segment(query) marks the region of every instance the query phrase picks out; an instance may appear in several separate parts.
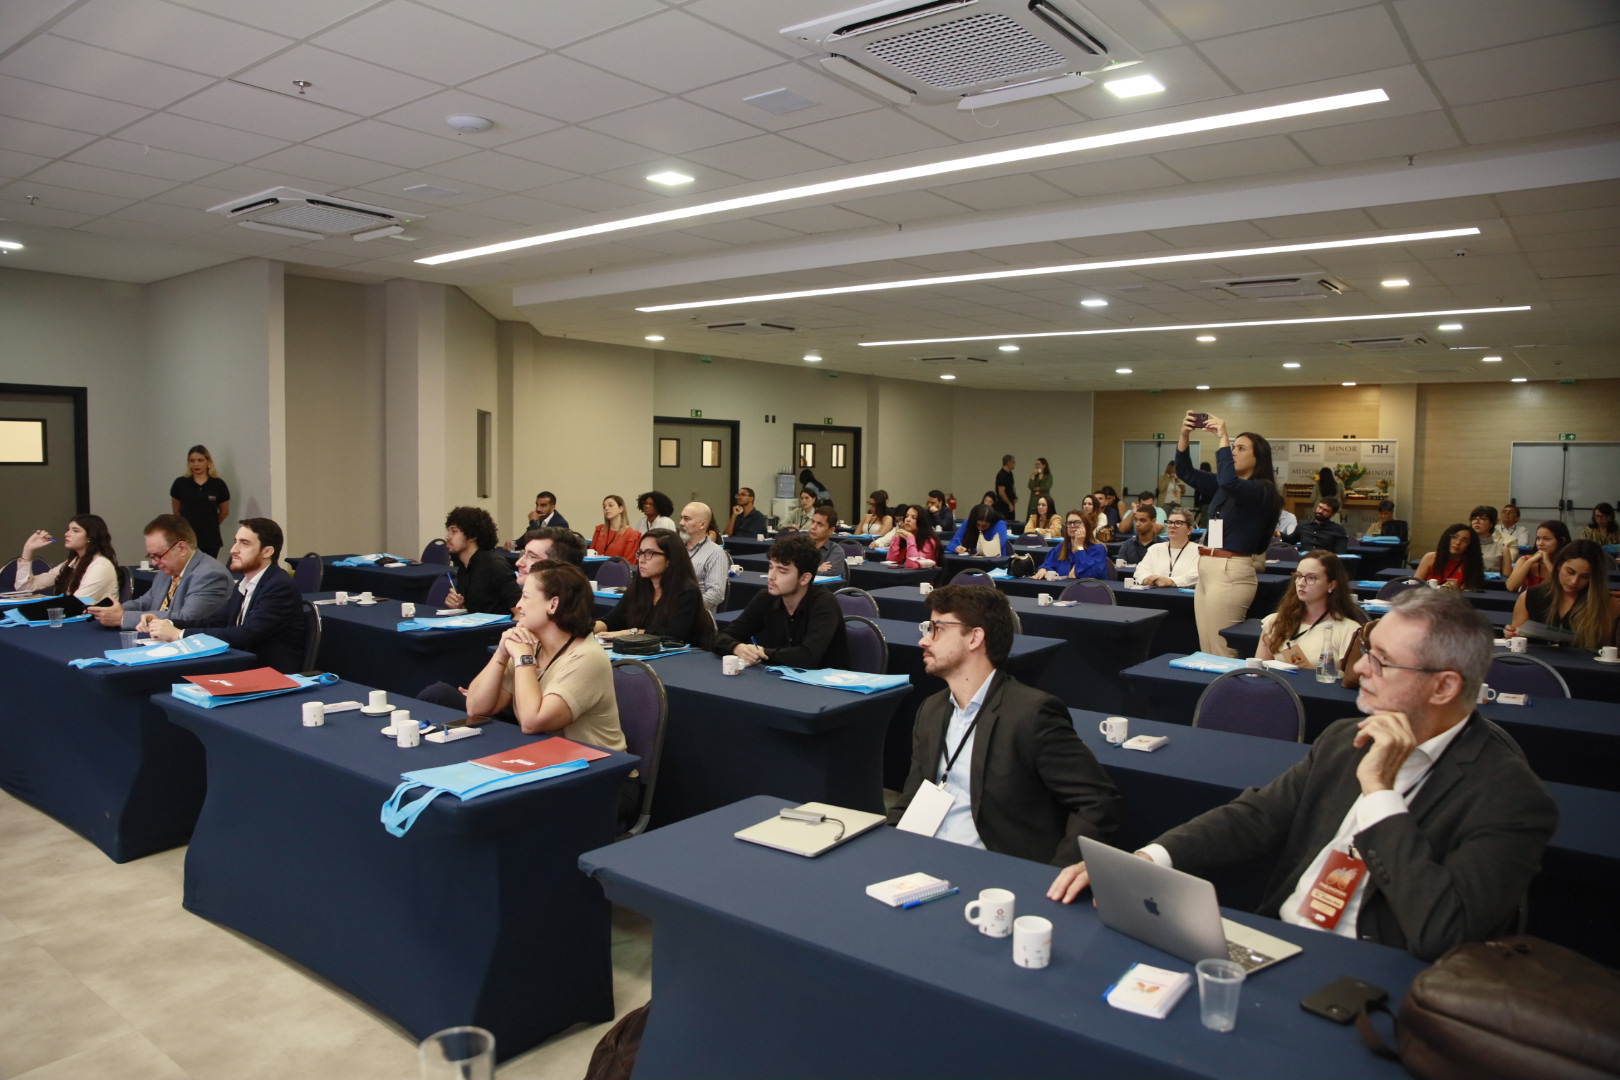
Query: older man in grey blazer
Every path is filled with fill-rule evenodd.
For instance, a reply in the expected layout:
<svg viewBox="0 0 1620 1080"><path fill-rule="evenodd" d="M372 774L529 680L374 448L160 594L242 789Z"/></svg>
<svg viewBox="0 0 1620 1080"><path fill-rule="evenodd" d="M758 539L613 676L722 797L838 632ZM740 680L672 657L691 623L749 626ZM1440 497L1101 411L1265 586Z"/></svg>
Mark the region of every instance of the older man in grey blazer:
<svg viewBox="0 0 1620 1080"><path fill-rule="evenodd" d="M147 615L168 620L197 621L223 611L229 604L233 591L233 579L224 565L198 550L194 531L189 523L177 515L167 514L153 519L144 529L146 554L159 572L149 591L126 604L88 609L104 627L136 629Z"/></svg>

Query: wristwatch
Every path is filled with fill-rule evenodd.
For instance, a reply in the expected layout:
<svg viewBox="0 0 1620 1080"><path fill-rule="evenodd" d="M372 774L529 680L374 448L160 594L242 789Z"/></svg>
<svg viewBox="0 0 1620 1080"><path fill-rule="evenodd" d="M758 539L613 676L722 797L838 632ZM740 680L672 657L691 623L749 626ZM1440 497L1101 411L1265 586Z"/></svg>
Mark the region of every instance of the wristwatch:
<svg viewBox="0 0 1620 1080"><path fill-rule="evenodd" d="M520 667L533 667L537 665L536 657L532 654L523 654L516 657L515 664Z"/></svg>

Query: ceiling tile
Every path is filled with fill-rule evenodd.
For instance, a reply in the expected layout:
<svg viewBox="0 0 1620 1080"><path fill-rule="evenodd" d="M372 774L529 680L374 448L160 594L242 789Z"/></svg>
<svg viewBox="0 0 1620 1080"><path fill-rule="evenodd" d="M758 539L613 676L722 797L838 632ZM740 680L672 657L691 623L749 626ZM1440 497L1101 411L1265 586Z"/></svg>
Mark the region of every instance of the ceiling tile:
<svg viewBox="0 0 1620 1080"><path fill-rule="evenodd" d="M1196 49L1182 46L1160 50L1146 55L1144 64L1124 70L1116 75L1097 75L1097 85L1074 95L1067 95L1070 105L1091 117L1100 119L1133 116L1173 106L1219 100L1232 95L1233 87ZM1116 78L1126 78L1138 74L1152 74L1166 87L1165 92L1130 98L1119 98L1106 89L1106 84Z"/></svg>
<svg viewBox="0 0 1620 1080"><path fill-rule="evenodd" d="M111 138L104 138L70 155L69 161L178 182L193 181L225 168L227 163Z"/></svg>
<svg viewBox="0 0 1620 1080"><path fill-rule="evenodd" d="M377 119L426 134L450 138L471 148L482 149L493 148L561 126L559 121L461 90L448 90L379 115ZM457 133L447 124L446 117L459 114L476 115L492 121L494 126L487 132Z"/></svg>
<svg viewBox="0 0 1620 1080"><path fill-rule="evenodd" d="M587 3L536 4L533 0L421 0L429 6L526 41L554 49L664 8L657 0L591 0Z"/></svg>
<svg viewBox="0 0 1620 1080"><path fill-rule="evenodd" d="M773 179L784 176L796 176L810 171L845 164L838 159L774 134L767 134L684 154L687 159L753 180Z"/></svg>
<svg viewBox="0 0 1620 1080"><path fill-rule="evenodd" d="M1268 136L1259 138L1179 150L1165 151L1155 155L1159 161L1190 180L1201 181L1251 175L1284 172L1310 167L1311 162L1290 139L1282 136Z"/></svg>
<svg viewBox="0 0 1620 1080"><path fill-rule="evenodd" d="M310 45L300 45L236 76L237 80L281 93L292 92L295 79L312 83L304 96L316 103L362 115L372 115L439 91L442 87L434 83Z"/></svg>
<svg viewBox="0 0 1620 1080"><path fill-rule="evenodd" d="M235 199L275 187L284 186L319 194L327 194L340 183L257 164L234 166L208 177L209 185L225 188L232 192L230 198Z"/></svg>
<svg viewBox="0 0 1620 1080"><path fill-rule="evenodd" d="M147 115L148 109L7 76L0 76L0 113L76 130L105 134Z"/></svg>
<svg viewBox="0 0 1620 1080"><path fill-rule="evenodd" d="M326 149L337 150L404 168L420 168L476 152L480 148L449 138L430 135L374 120L364 120L309 141L309 145Z"/></svg>
<svg viewBox="0 0 1620 1080"><path fill-rule="evenodd" d="M0 53L38 31L77 0L9 0L4 4L0 4Z"/></svg>
<svg viewBox="0 0 1620 1080"><path fill-rule="evenodd" d="M160 226L185 235L212 229L218 225L220 219L201 213L198 209L171 205L151 200L147 200L126 207L117 212L117 218ZM226 198L222 192L207 205L217 205Z"/></svg>
<svg viewBox="0 0 1620 1080"><path fill-rule="evenodd" d="M42 203L30 205L8 189L0 190L0 217L7 222L66 229L75 227L91 220L98 215L55 208Z"/></svg>
<svg viewBox="0 0 1620 1080"><path fill-rule="evenodd" d="M1612 23L1607 26L1430 61L1424 65L1445 101L1451 105L1470 104L1612 79L1620 68L1620 23Z"/></svg>
<svg viewBox="0 0 1620 1080"><path fill-rule="evenodd" d="M445 177L450 187L456 187L458 181L484 185L507 192L522 192L570 178L573 174L568 171L494 151L481 151L476 153L436 164L426 172L432 177Z"/></svg>
<svg viewBox="0 0 1620 1080"><path fill-rule="evenodd" d="M910 117L961 142L970 142L1035 131L1052 131L1052 138L1061 138L1065 129L1076 127L1087 118L1080 112L1092 101L1092 87L1057 95L1037 98L974 110L960 110L950 104L910 106L906 112Z"/></svg>
<svg viewBox="0 0 1620 1080"><path fill-rule="evenodd" d="M698 237L684 232L668 232L670 233L640 235L621 241L623 245L666 255L683 255L710 251L729 246L719 241Z"/></svg>
<svg viewBox="0 0 1620 1080"><path fill-rule="evenodd" d="M585 122L585 126L593 130L666 152L677 154L707 146L734 141L760 134L759 128L682 100L669 98Z"/></svg>
<svg viewBox="0 0 1620 1080"><path fill-rule="evenodd" d="M799 238L802 234L780 227L743 219L693 226L683 231L689 234L730 244L747 244Z"/></svg>
<svg viewBox="0 0 1620 1080"><path fill-rule="evenodd" d="M1468 141L1475 144L1529 137L1620 122L1620 79L1456 108L1452 113Z"/></svg>
<svg viewBox="0 0 1620 1080"><path fill-rule="evenodd" d="M15 182L0 190L0 217L20 221L32 220L21 210L29 205L28 196L36 197L33 205L40 209L56 213L84 214L92 217L114 212L137 200L137 196L125 196L66 187L42 182L31 177L27 180Z"/></svg>
<svg viewBox="0 0 1620 1080"><path fill-rule="evenodd" d="M560 55L549 55L521 63L496 74L472 81L462 88L539 114L577 122L657 99L661 95L647 87Z"/></svg>
<svg viewBox="0 0 1620 1080"><path fill-rule="evenodd" d="M646 192L650 198L677 199L704 192L718 191L735 186L741 182L739 177L705 166L695 164L686 158L672 155L633 166L593 174L597 179ZM675 170L694 177L692 183L669 187L648 181L646 176L666 170Z"/></svg>
<svg viewBox="0 0 1620 1080"><path fill-rule="evenodd" d="M759 216L758 220L808 234L860 229L883 228L886 224L836 206L812 206Z"/></svg>
<svg viewBox="0 0 1620 1080"><path fill-rule="evenodd" d="M965 206L928 191L896 192L841 201L839 205L856 213L892 223L903 223L943 217L963 216L971 211Z"/></svg>
<svg viewBox="0 0 1620 1080"><path fill-rule="evenodd" d="M1157 0L1155 6L1161 16L1180 33L1194 40L1202 40L1267 27L1288 20L1296 20L1362 6L1367 0L1292 0L1286 5L1278 5L1272 0L1226 0L1219 4L1204 3L1199 0Z"/></svg>
<svg viewBox="0 0 1620 1080"><path fill-rule="evenodd" d="M949 184L937 184L934 189L941 196L977 210L990 210L1016 208L1059 202L1073 201L1074 197L1069 192L1029 175L1011 175Z"/></svg>
<svg viewBox="0 0 1620 1080"><path fill-rule="evenodd" d="M232 161L247 160L286 146L286 141L167 113L158 113L119 131L120 138L204 157L212 157Z"/></svg>
<svg viewBox="0 0 1620 1080"><path fill-rule="evenodd" d="M147 108L161 108L210 84L210 78L201 74L132 57L47 34L31 40L0 60L0 73Z"/></svg>
<svg viewBox="0 0 1620 1080"><path fill-rule="evenodd" d="M1330 128L1299 132L1292 137L1318 164L1332 164L1402 157L1452 148L1461 145L1461 139L1447 116L1439 110L1411 115L1337 125Z"/></svg>
<svg viewBox="0 0 1620 1080"><path fill-rule="evenodd" d="M165 205L199 212L239 197L244 193L242 189L194 184L179 185L152 198L151 204ZM218 219L202 217L203 227L220 224ZM247 188L249 192L257 189Z"/></svg>
<svg viewBox="0 0 1620 1080"><path fill-rule="evenodd" d="M436 233L465 238L478 238L487 237L510 231L512 222L504 219L466 212L458 209L447 209L428 212L428 228ZM356 194L357 198L367 201L364 196Z"/></svg>
<svg viewBox="0 0 1620 1080"><path fill-rule="evenodd" d="M373 4L377 0L277 0L273 3L266 3L261 0L174 0L177 4L295 38L304 38Z"/></svg>
<svg viewBox="0 0 1620 1080"><path fill-rule="evenodd" d="M399 171L396 167L308 145L288 147L256 159L250 163L253 168L268 169L317 178L329 185L355 186L370 183Z"/></svg>
<svg viewBox="0 0 1620 1080"><path fill-rule="evenodd" d="M810 51L779 34L783 28L796 25L818 16L821 12L807 10L803 0L693 0L685 5L684 10L715 26L740 35L757 44L788 57L801 57L811 55ZM849 9L860 5L844 3L843 8ZM840 8L825 8L829 12Z"/></svg>
<svg viewBox="0 0 1620 1080"><path fill-rule="evenodd" d="M579 211L575 208L520 195L505 195L469 204L468 213L519 225L541 225L573 219L579 217ZM504 231L511 231L511 224L504 226Z"/></svg>
<svg viewBox="0 0 1620 1080"><path fill-rule="evenodd" d="M52 27L52 33L127 54L217 76L227 75L293 43L291 39L157 0L89 0ZM198 42L207 42L206 48L198 48Z"/></svg>
<svg viewBox="0 0 1620 1080"><path fill-rule="evenodd" d="M1183 184L1185 179L1148 156L1135 156L1040 170L1034 175L1075 195L1084 196L1127 193Z"/></svg>
<svg viewBox="0 0 1620 1080"><path fill-rule="evenodd" d="M0 177L11 178L21 177L49 163L50 158L8 150L0 150Z"/></svg>
<svg viewBox="0 0 1620 1080"><path fill-rule="evenodd" d="M793 129L786 137L847 160L878 162L891 156L958 144L955 140L900 113L888 110L879 110L826 121Z"/></svg>
<svg viewBox="0 0 1620 1080"><path fill-rule="evenodd" d="M1385 8L1376 5L1202 42L1199 49L1218 71L1245 92L1310 82L1403 64L1411 60Z"/></svg>
<svg viewBox="0 0 1620 1080"><path fill-rule="evenodd" d="M1244 221L1234 221L1154 230L1155 235L1170 246L1186 248L1259 246L1265 245L1270 238L1251 223Z"/></svg>
<svg viewBox="0 0 1620 1080"><path fill-rule="evenodd" d="M256 85L248 85L231 81L221 81L208 89L177 104L169 110L175 114L293 142L305 140L354 122L357 118L355 114L324 106L304 97L265 90Z"/></svg>
<svg viewBox="0 0 1620 1080"><path fill-rule="evenodd" d="M642 207L647 210L662 209L660 194L602 181L596 177L580 177L575 179L545 186L531 193L537 198L592 212L618 210L630 207Z"/></svg>
<svg viewBox="0 0 1620 1080"><path fill-rule="evenodd" d="M1611 205L1620 201L1620 180L1610 180L1530 190L1499 193L1494 197L1504 213L1512 215L1545 213L1559 210Z"/></svg>
<svg viewBox="0 0 1620 1080"><path fill-rule="evenodd" d="M633 69L637 80L670 93L684 93L696 88L776 64L780 57L736 35L716 28L681 11L669 10L562 49L566 55L606 70Z"/></svg>
<svg viewBox="0 0 1620 1080"><path fill-rule="evenodd" d="M1254 219L1253 224L1265 234L1279 240L1290 240L1309 237L1329 237L1342 234L1366 233L1376 228L1375 224L1365 212L1357 209Z"/></svg>
<svg viewBox="0 0 1620 1080"><path fill-rule="evenodd" d="M504 153L586 174L622 167L653 159L658 156L657 152L578 127L568 127L509 144L501 149Z"/></svg>
<svg viewBox="0 0 1620 1080"><path fill-rule="evenodd" d="M1394 0L1395 14L1411 39L1418 57L1431 58L1490 48L1612 21L1616 16L1615 6L1607 0L1539 0L1531 5L1514 0Z"/></svg>
<svg viewBox="0 0 1620 1080"><path fill-rule="evenodd" d="M53 158L67 153L94 140L95 136L85 133L0 115L0 145L7 149L40 155Z"/></svg>
<svg viewBox="0 0 1620 1080"><path fill-rule="evenodd" d="M695 102L766 130L783 130L837 117L881 108L880 104L842 81L831 78L798 62L788 62L694 90L683 96ZM791 90L816 104L785 114L773 114L743 99L779 89Z"/></svg>
<svg viewBox="0 0 1620 1080"><path fill-rule="evenodd" d="M313 44L439 83L459 83L534 56L539 48L406 0L391 0L315 37Z"/></svg>

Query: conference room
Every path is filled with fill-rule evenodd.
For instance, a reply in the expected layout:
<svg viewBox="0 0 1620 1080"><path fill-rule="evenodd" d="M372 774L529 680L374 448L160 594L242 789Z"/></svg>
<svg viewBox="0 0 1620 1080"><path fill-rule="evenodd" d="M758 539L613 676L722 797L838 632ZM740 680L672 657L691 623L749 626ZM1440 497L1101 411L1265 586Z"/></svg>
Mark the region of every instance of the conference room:
<svg viewBox="0 0 1620 1080"><path fill-rule="evenodd" d="M288 554L420 553L455 505L487 508L508 541L541 490L588 537L605 498L657 490L710 503L723 523L741 485L774 517L796 497L776 482L810 464L852 522L878 487L909 504L937 487L971 508L1011 453L1020 494L1037 457L1047 459L1059 513L1106 484L1128 499L1159 471L1188 408L1280 442L1380 442L1395 449L1387 485L1416 559L1473 506L1517 499L1528 525L1561 514L1578 534L1593 504L1620 496L1612 468L1603 493L1515 489L1515 464L1547 446L1604 461L1616 442L1620 32L1612 6L1592 0L1526 5L1486 0L1333 0L1281 6L1130 0L1055 3L1095 30L1117 69L1082 60L945 94L831 61L833 24L782 32L857 7L818 0L612 0L590 4L475 5L454 0L373 0L251 8L226 0L57 0L13 12L0 28L0 418L47 462L0 467L13 541L89 510L105 519L127 565L195 443L207 445L232 494L229 518L271 517L284 527ZM120 862L12 794L0 795L0 966L17 973L0 1014L0 1073L25 1074L408 1076L415 1042L390 1014L182 907L186 847ZM624 906L613 909L612 1010L620 1017L653 996L654 926ZM607 1023L572 1026L502 1064L502 1076L579 1076ZM1028 6L979 2L1009 19ZM1220 1043L1195 1052L1220 1071Z"/></svg>

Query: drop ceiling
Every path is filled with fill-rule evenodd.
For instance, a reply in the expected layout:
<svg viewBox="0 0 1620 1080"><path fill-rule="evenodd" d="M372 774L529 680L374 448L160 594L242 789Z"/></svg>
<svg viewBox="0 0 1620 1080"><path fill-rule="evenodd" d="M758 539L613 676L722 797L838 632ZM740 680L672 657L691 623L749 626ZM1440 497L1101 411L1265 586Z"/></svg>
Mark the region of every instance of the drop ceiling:
<svg viewBox="0 0 1620 1080"><path fill-rule="evenodd" d="M887 104L829 76L777 30L855 5L854 0L315 0L29 0L0 7L0 238L26 244L0 265L144 283L251 255L283 260L292 272L372 283L402 276L458 285L499 318L528 321L545 334L797 365L813 351L828 369L934 381L921 356L986 354L956 385L1085 389L1588 378L1620 374L1620 5L1604 0L1290 0L1086 0L1142 54L1164 93L1119 101L1100 85L980 110ZM811 182L1373 88L1389 94L1387 103L736 210L438 266L414 261L438 253ZM1459 227L1481 230L1467 239L1047 275L647 314L636 307L877 281ZM281 185L423 215L402 238L303 240L241 229L207 208ZM1512 305L1531 311L1478 316L1219 329L1203 344L1195 331L1022 339L1015 354L995 344L862 347L868 341L1303 318ZM1262 302L1218 288L1221 278L1324 274L1348 286L1340 295ZM706 327L749 320L795 327L792 333L740 339ZM1424 337L1426 346L1386 351L1344 348L1343 338ZM746 100L785 88L813 104L776 114ZM489 118L488 132L457 133L444 122L453 113ZM645 179L667 169L695 178L675 189Z"/></svg>

